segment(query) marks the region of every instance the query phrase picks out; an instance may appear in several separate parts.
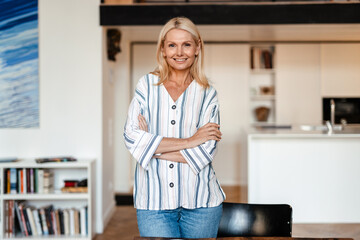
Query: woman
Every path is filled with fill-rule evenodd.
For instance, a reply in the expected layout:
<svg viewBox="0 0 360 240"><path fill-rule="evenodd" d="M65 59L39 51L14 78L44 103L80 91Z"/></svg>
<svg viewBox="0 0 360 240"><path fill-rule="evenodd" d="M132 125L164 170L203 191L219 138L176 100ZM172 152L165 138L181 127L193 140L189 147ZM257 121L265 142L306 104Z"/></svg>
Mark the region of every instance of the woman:
<svg viewBox="0 0 360 240"><path fill-rule="evenodd" d="M182 17L172 19L164 25L160 33L157 48L157 54L158 68L152 73L146 75L140 79L135 91L135 96L130 104L128 116L124 132L126 146L137 161L134 191L134 204L137 209L137 218L140 235L144 237L194 238L207 238L216 237L222 211L222 206L225 196L217 180L211 163L214 157L217 143L221 138L221 133L219 129L219 108L216 90L209 85L202 68L204 51L202 39L196 27L189 19Z"/></svg>

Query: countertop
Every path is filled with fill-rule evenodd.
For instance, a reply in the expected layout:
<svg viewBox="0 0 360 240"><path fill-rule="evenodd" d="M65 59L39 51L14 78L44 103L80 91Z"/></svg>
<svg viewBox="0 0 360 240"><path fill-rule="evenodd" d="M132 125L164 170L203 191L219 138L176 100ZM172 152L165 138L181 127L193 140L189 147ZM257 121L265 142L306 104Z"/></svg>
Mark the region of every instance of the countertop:
<svg viewBox="0 0 360 240"><path fill-rule="evenodd" d="M334 131L333 133L329 133L326 131L317 131L319 130L312 131L308 131L302 130L300 126L293 126L290 128L263 128L257 127L248 129L247 133L249 138L360 138L360 125L352 126L346 127L340 131Z"/></svg>

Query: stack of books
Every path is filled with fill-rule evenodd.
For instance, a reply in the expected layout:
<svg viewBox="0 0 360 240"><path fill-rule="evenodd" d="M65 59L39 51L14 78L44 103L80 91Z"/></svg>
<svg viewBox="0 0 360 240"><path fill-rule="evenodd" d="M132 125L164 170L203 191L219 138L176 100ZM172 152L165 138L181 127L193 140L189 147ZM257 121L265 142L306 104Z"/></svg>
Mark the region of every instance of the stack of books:
<svg viewBox="0 0 360 240"><path fill-rule="evenodd" d="M263 47L253 47L251 48L250 57L251 69L272 69L273 67L273 60L274 48L272 47L267 47L269 48Z"/></svg>
<svg viewBox="0 0 360 240"><path fill-rule="evenodd" d="M28 205L23 201L8 200L10 201L5 201L5 236L8 237L33 236L49 236L47 235L59 236L63 235L68 236L88 236L88 210L87 206L79 208L63 209L55 209L53 205L49 205L40 208L36 208Z"/></svg>
<svg viewBox="0 0 360 240"><path fill-rule="evenodd" d="M27 168L21 168L23 169L14 168L5 169L4 176L4 194L15 194L38 193L49 193L53 192L54 188L53 172L49 169Z"/></svg>

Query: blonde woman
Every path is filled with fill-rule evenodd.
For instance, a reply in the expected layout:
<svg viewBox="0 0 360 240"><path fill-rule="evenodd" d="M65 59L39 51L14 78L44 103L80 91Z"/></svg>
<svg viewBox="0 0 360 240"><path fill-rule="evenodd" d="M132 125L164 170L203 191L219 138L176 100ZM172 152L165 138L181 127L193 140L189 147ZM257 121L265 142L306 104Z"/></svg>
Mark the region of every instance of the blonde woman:
<svg viewBox="0 0 360 240"><path fill-rule="evenodd" d="M216 90L209 85L202 68L203 63L204 47L199 31L189 19L182 17L172 19L165 24L160 33L157 48L157 56L158 66L155 71L144 76L139 81L135 91L135 95L130 105L124 132L126 146L137 161L134 191L134 204L137 211L137 218L140 235L144 237L192 238L207 238L216 237L218 227L222 213L222 203L225 199L225 195L216 178L212 165L218 141L221 140L219 108Z"/></svg>

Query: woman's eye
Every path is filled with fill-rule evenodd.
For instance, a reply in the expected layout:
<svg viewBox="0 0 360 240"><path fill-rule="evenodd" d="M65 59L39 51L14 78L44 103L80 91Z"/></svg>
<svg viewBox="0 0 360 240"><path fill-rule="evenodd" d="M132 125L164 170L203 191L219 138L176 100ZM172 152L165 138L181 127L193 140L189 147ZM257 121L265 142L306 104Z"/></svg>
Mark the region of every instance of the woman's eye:
<svg viewBox="0 0 360 240"><path fill-rule="evenodd" d="M189 43L185 43L186 48L187 47L190 47L192 45Z"/></svg>
<svg viewBox="0 0 360 240"><path fill-rule="evenodd" d="M172 44L167 45L170 47L174 47L176 45Z"/></svg>

